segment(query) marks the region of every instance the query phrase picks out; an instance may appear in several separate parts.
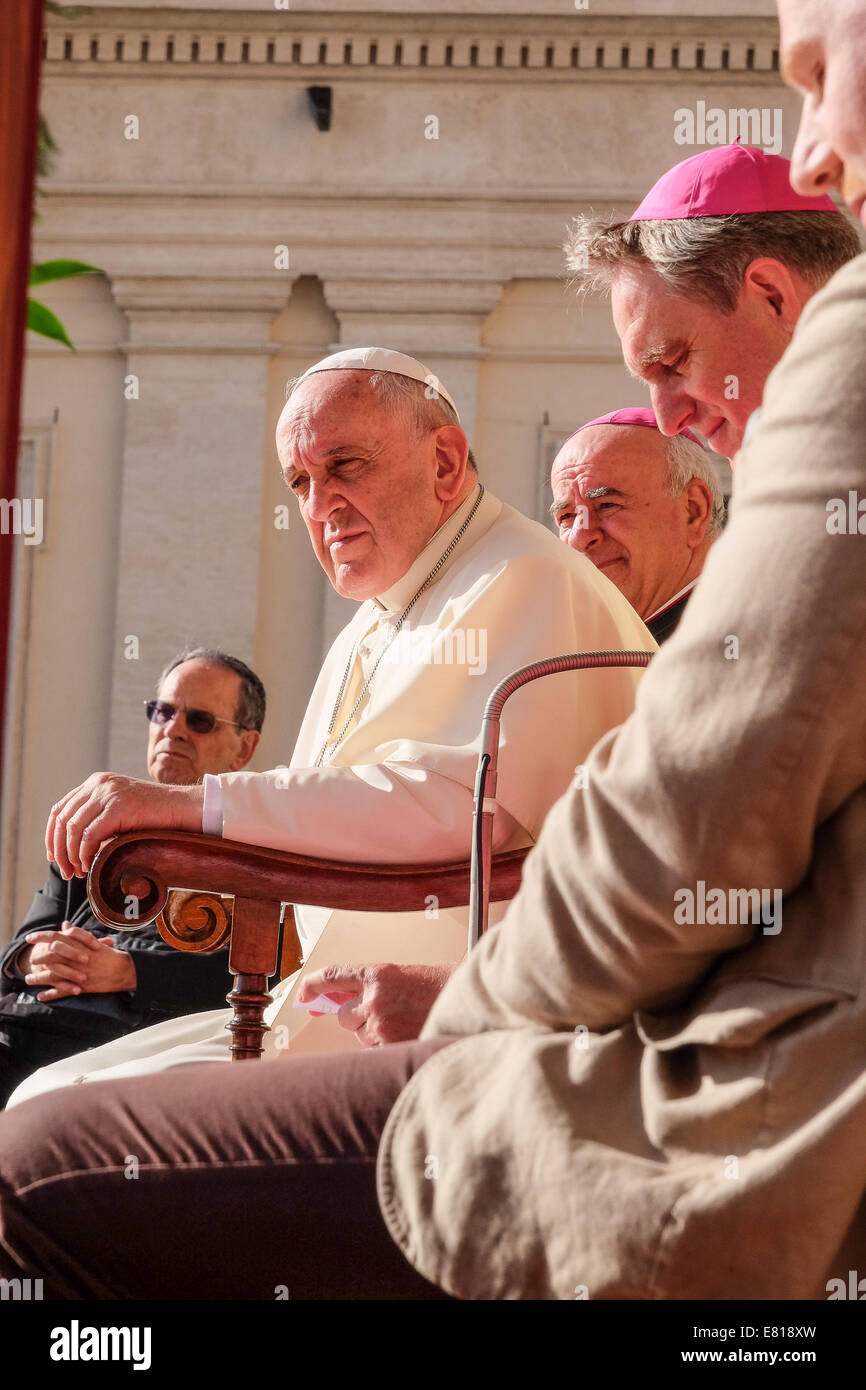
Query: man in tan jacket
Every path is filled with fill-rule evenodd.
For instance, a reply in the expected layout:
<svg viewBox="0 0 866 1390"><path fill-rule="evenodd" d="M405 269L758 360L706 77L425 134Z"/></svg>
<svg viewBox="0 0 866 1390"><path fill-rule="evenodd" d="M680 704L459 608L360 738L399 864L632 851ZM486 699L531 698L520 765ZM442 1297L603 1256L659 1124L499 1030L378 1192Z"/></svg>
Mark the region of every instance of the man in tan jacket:
<svg viewBox="0 0 866 1390"><path fill-rule="evenodd" d="M861 444L866 401L866 257L858 257L812 299L768 388L762 418L741 457L731 524L712 552L687 614L645 678L635 714L594 749L587 784L568 791L548 819L514 905L442 993L420 1041L350 1056L181 1073L36 1100L0 1120L1 1274L42 1276L55 1297L273 1297L277 1285L295 1297L436 1296L429 1281L465 1298L823 1298L866 1262L866 1002L864 974L866 791L866 461ZM866 194L866 0L830 10L783 0L783 64L807 97L794 166L801 190L841 186L862 220ZM244 1210L228 1244L212 1212ZM124 1154L137 1155L145 1181L123 1184ZM371 1185L377 1152L380 1207L397 1245L386 1240Z"/></svg>
<svg viewBox="0 0 866 1390"><path fill-rule="evenodd" d="M447 987L422 1036L468 1034L418 1071L389 1118L379 1153L379 1195L389 1229L418 1271L465 1297L824 1299L866 1266L866 932L866 712L866 466L862 438L866 399L866 255L845 266L807 306L788 351L768 382L761 419L739 459L731 524L711 553L691 606L644 682L638 712L593 752L587 790L569 792L554 808L509 915ZM780 0L783 69L806 98L792 169L799 192L816 196L836 185L866 226L866 4L815 7L804 0ZM772 896L774 920L744 921L741 894L755 887ZM438 1179L425 1182L419 1156L435 1156Z"/></svg>

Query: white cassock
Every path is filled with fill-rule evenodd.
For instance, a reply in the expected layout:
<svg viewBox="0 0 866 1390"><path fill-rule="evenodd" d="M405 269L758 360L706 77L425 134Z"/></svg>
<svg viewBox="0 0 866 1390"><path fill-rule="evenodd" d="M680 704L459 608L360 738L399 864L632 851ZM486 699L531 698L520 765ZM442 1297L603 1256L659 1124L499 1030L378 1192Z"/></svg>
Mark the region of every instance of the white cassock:
<svg viewBox="0 0 866 1390"><path fill-rule="evenodd" d="M224 773L219 780L226 838L316 856L362 862L431 862L468 859L475 778L484 705L494 685L514 670L536 660L581 650L657 648L627 599L595 567L540 526L486 492L462 539L415 604L379 665L358 713L338 747L315 767L351 654L357 652L333 732L338 735L397 620L479 500L478 487L428 543L404 577L379 598L365 601L330 649L310 699L289 770ZM502 717L494 847L498 851L534 843L546 814L600 736L631 714L640 670L607 668L546 678L522 688L509 700ZM300 973L328 964L459 962L466 950L468 909L374 914L297 906L296 918L305 964L298 974L280 983L266 1014L265 1054L358 1047L357 1041L330 1016L316 1019L292 1006ZM229 1060L228 1010L215 1010L161 1023L39 1070L16 1090L9 1105L58 1086L161 1070L172 1065ZM506 904L491 906L491 924L503 916Z"/></svg>

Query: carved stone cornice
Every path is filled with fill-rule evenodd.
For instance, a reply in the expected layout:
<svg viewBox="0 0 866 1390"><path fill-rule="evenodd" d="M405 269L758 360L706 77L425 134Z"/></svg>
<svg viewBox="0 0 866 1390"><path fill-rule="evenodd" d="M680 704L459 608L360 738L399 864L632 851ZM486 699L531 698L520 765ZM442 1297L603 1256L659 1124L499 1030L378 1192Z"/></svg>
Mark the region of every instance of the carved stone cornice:
<svg viewBox="0 0 866 1390"><path fill-rule="evenodd" d="M50 74L70 66L111 74L119 69L141 71L172 69L179 76L221 71L253 78L294 71L305 76L392 76L421 71L430 78L518 80L544 74L546 80L598 80L663 72L669 82L671 70L709 70L716 76L754 74L761 80L778 67L778 25L770 16L704 16L597 15L588 10L559 15L326 13L275 9L272 13L114 8L70 19L47 15L43 50Z"/></svg>

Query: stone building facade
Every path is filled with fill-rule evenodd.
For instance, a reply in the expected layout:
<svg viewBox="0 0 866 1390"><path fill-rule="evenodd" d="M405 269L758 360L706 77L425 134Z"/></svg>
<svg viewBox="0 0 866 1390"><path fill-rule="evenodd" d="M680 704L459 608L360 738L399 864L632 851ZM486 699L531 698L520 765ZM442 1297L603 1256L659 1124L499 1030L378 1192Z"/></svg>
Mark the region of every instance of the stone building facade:
<svg viewBox="0 0 866 1390"><path fill-rule="evenodd" d="M65 322L77 349L30 340L23 406L21 494L45 499L43 542L17 550L13 662L0 889L0 939L15 929L44 873L43 829L50 803L96 768L145 775L142 703L167 657L188 640L221 646L251 662L265 680L271 705L256 767L286 762L321 656L349 609L325 584L278 472L273 436L287 378L338 346L371 343L401 349L425 360L456 397L487 484L530 516L546 513L548 463L558 441L587 417L646 398L624 371L605 303L577 304L562 277L561 241L569 217L590 208L627 215L664 168L702 147L677 143L683 109L779 113L782 153L791 153L798 104L778 78L777 27L771 0L659 3L623 0L436 0L436 4L330 0L325 10L294 0L176 5L90 2L87 14L47 17L42 104L60 154L38 197L34 258L78 257L103 272L47 287L43 296Z"/></svg>

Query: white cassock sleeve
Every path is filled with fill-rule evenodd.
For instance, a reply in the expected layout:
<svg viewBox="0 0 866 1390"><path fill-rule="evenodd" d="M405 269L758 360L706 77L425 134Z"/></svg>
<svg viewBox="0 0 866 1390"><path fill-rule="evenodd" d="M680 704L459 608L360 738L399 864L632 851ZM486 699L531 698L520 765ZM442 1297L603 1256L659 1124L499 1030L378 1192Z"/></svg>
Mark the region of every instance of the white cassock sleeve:
<svg viewBox="0 0 866 1390"><path fill-rule="evenodd" d="M358 767L329 767L317 769L284 769L258 774L239 774L246 782L234 778L231 814L227 821L223 812L223 836L313 857L331 857L354 862L400 862L410 844L413 862L432 862L467 857L474 795L467 786L415 764L370 764ZM508 811L498 807L494 822L494 846L498 849L513 840L519 827ZM255 837L249 833L250 825L258 828Z"/></svg>

